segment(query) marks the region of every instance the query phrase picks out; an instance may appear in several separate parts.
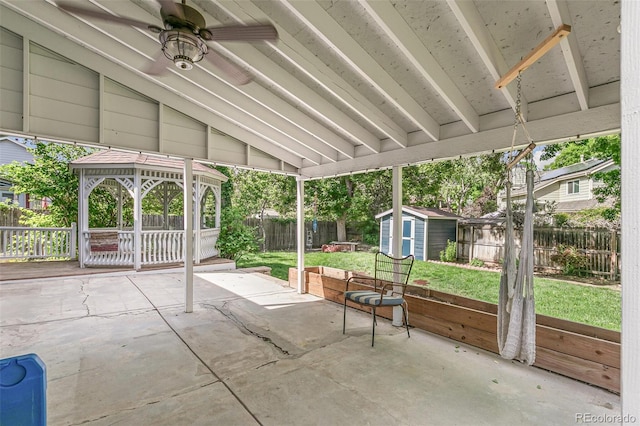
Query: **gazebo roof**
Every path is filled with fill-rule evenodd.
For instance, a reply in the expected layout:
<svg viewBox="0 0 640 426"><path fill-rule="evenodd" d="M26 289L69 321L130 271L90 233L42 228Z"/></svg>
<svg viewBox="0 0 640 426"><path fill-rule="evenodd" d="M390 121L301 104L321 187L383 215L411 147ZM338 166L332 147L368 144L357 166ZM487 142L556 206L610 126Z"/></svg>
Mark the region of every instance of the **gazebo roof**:
<svg viewBox="0 0 640 426"><path fill-rule="evenodd" d="M111 150L102 150L78 159L71 162L70 166L72 169L87 168L119 168L126 167L144 169L183 169L183 161L174 159L138 153L133 153ZM227 181L227 177L220 172L203 164L193 161L193 172L196 174L204 174L213 177L222 181Z"/></svg>

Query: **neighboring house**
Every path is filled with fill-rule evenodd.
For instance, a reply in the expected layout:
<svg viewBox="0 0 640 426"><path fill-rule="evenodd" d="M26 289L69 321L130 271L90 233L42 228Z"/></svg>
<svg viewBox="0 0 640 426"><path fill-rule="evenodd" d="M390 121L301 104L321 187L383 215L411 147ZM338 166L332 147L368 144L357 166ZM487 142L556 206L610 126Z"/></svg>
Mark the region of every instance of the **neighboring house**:
<svg viewBox="0 0 640 426"><path fill-rule="evenodd" d="M593 193L593 189L603 184L598 181L594 181L593 173L613 170L619 167L611 160L592 159L558 169L542 172L535 178L534 189L534 197L537 202L555 202L555 212L574 212L597 207L599 203ZM512 202L521 203L526 202L526 187L522 185L515 186L519 182L523 182L523 179L514 179L514 186L512 190ZM498 204L500 209L504 209L506 205L506 193L502 190L498 196Z"/></svg>
<svg viewBox="0 0 640 426"><path fill-rule="evenodd" d="M16 141L8 137L0 137L0 165L8 164L17 161L23 163L33 163L33 157L24 144ZM14 194L11 188L13 183L3 179L0 179L0 201L3 202L8 199L18 203L21 207L28 208L34 208L33 203L28 194Z"/></svg>
<svg viewBox="0 0 640 426"><path fill-rule="evenodd" d="M448 241L457 241L457 222L461 217L449 212L433 208L402 206L402 256L413 254L417 260L439 260L440 251L445 249ZM388 210L379 214L375 218L380 220L380 251L390 254L393 243L393 210Z"/></svg>

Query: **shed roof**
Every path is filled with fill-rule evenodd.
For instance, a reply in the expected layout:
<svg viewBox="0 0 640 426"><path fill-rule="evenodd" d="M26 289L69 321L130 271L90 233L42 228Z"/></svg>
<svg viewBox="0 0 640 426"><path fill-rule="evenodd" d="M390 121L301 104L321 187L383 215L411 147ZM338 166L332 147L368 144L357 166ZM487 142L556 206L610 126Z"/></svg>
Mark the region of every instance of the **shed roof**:
<svg viewBox="0 0 640 426"><path fill-rule="evenodd" d="M143 169L174 169L183 170L183 161L181 160L166 158L138 153L132 153L113 150L102 150L76 160L72 161L70 165L72 169L87 168L113 168L125 166ZM222 181L226 181L227 177L220 172L203 164L193 161L193 173L206 174L212 176Z"/></svg>
<svg viewBox="0 0 640 426"><path fill-rule="evenodd" d="M426 219L461 219L462 217L446 211L435 208L422 207L414 206L402 206L402 211ZM392 213L394 209L390 209L375 216L376 220L382 217Z"/></svg>

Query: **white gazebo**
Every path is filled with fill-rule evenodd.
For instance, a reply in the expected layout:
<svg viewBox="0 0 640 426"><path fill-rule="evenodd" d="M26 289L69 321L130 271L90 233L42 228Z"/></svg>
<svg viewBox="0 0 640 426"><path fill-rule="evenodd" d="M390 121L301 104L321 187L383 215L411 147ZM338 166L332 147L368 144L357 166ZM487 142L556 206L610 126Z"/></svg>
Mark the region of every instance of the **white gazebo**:
<svg viewBox="0 0 640 426"><path fill-rule="evenodd" d="M173 226L169 221L169 206L174 199L182 196L184 191L183 162L179 160L109 150L100 151L72 162L71 167L80 175L78 212L80 266L132 266L137 270L146 265L182 262L184 258L185 234L181 221ZM193 196L193 260L197 265L202 260L218 255L216 245L220 230L221 183L227 180L223 173L194 161L192 174ZM96 187L103 187L117 200L117 227L94 229L89 228L89 197ZM154 197L164 210L156 223L144 224L142 201L147 197ZM133 222L127 224L123 219L123 207L126 197L133 199Z"/></svg>

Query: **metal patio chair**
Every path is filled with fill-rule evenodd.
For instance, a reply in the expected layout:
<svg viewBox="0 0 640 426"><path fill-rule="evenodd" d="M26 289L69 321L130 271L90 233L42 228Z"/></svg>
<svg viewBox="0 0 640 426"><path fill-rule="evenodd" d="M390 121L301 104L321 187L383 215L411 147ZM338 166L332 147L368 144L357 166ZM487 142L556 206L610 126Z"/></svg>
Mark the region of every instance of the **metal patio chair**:
<svg viewBox="0 0 640 426"><path fill-rule="evenodd" d="M343 335L346 330L346 313L347 301L351 301L363 307L370 307L373 319L372 334L372 348L374 345L376 318L376 307L401 306L403 311L403 317L409 339L410 338L407 303L404 297L414 259L413 255L400 258L395 258L381 252L377 252L375 260L375 271L374 278L355 276L348 279L346 285L344 296ZM372 290L359 290L349 291L349 286L352 282L373 286Z"/></svg>

